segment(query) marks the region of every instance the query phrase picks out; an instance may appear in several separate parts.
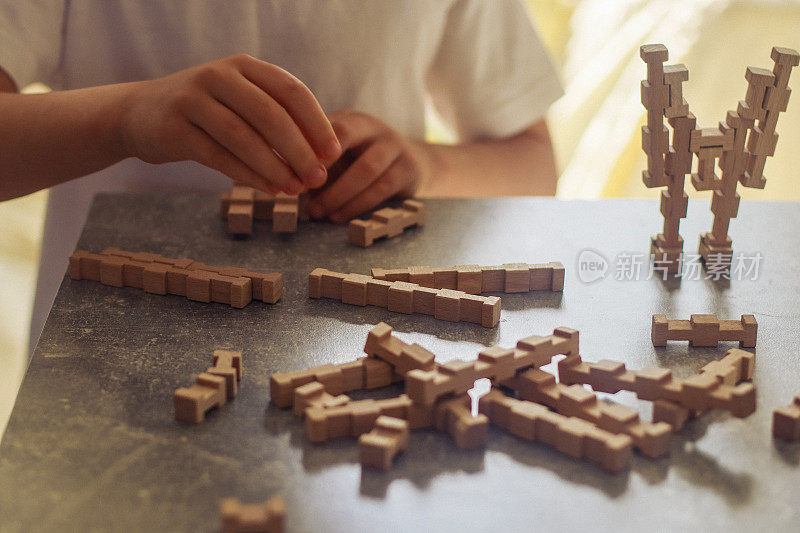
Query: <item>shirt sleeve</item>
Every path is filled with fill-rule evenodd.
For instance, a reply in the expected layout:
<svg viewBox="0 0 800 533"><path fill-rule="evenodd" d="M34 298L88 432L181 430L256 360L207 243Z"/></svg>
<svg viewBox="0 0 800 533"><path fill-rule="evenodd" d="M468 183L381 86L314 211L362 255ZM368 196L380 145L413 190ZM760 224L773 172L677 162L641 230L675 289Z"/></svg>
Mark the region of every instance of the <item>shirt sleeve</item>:
<svg viewBox="0 0 800 533"><path fill-rule="evenodd" d="M55 88L61 57L65 4L66 0L0 0L0 66L15 82L19 90L34 82L40 82Z"/></svg>
<svg viewBox="0 0 800 533"><path fill-rule="evenodd" d="M564 94L556 69L524 6L517 0L456 0L449 10L438 51L428 73L427 84L431 100L437 112L453 129L461 141L483 138L503 138L519 132L544 116L551 104Z"/></svg>

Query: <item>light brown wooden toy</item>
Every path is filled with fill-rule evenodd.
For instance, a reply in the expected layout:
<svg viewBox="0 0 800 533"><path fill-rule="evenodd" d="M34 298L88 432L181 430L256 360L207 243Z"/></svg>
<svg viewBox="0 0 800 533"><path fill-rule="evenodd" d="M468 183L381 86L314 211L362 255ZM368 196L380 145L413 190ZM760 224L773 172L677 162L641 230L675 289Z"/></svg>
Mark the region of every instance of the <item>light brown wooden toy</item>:
<svg viewBox="0 0 800 533"><path fill-rule="evenodd" d="M365 275L340 273L318 268L309 273L309 298L328 298L359 306L372 305L407 314L416 313L432 315L437 319L456 322L462 321L480 324L485 327L495 327L499 321L501 306L500 297L474 295L459 291L444 289L433 289L408 282L378 280Z"/></svg>
<svg viewBox="0 0 800 533"><path fill-rule="evenodd" d="M350 398L343 394L334 396L326 392L324 386L319 382L313 381L296 388L294 392L293 411L296 416L303 416L307 408L312 407L321 407L325 408L342 406L350 403Z"/></svg>
<svg viewBox="0 0 800 533"><path fill-rule="evenodd" d="M597 464L609 472L618 473L627 468L631 458L632 441L628 435L611 433L597 427L593 424L579 418L569 417L552 412L542 405L533 402L509 398L495 389L480 399L480 410L496 425L523 439L543 443L570 457L588 460Z"/></svg>
<svg viewBox="0 0 800 533"><path fill-rule="evenodd" d="M641 421L637 412L624 406L599 401L594 393L580 385L568 385L556 382L555 376L540 369L533 368L520 373L508 380L503 381L502 385L516 391L519 399L536 402L548 406L562 415L584 419L611 433L629 435L634 446L641 451L644 456L655 458L669 453L672 431L666 423L656 423L651 424Z"/></svg>
<svg viewBox="0 0 800 533"><path fill-rule="evenodd" d="M248 235L252 233L253 225L253 220L272 220L274 232L297 232L298 221L309 221L308 194L296 196L280 193L276 195L256 190L250 187L238 184L234 184L233 188L221 194L221 216L228 222L227 229L228 233L239 235Z"/></svg>
<svg viewBox="0 0 800 533"><path fill-rule="evenodd" d="M213 353L212 363L214 366L208 368L206 372L210 374L220 376L224 378L226 383L226 395L228 399L234 398L237 394L237 383L241 381L242 371L242 354L240 351L220 350L215 350Z"/></svg>
<svg viewBox="0 0 800 533"><path fill-rule="evenodd" d="M780 438L785 440L794 441L800 440L800 394L794 398L792 403L786 406L777 408L773 414L772 432L774 437Z"/></svg>
<svg viewBox="0 0 800 533"><path fill-rule="evenodd" d="M652 316L652 324L651 335L653 346L666 346L667 341L689 341L690 346L699 347L716 347L719 342L730 341L738 341L740 347L755 348L757 339L757 323L754 315L742 315L740 320L719 320L716 315L706 314L692 314L689 320L669 320L664 314L657 314Z"/></svg>
<svg viewBox="0 0 800 533"><path fill-rule="evenodd" d="M177 389L174 394L174 407L176 420L193 423L199 423L203 421L206 412L212 408L224 405L226 401L226 391L225 378L207 373L201 373L196 379L196 384L191 387Z"/></svg>
<svg viewBox="0 0 800 533"><path fill-rule="evenodd" d="M388 324L381 322L369 332L364 350L368 356L377 358L385 361L391 365L396 373L404 376L412 369L432 370L435 366L435 355L417 344L408 344L392 335L393 329Z"/></svg>
<svg viewBox="0 0 800 533"><path fill-rule="evenodd" d="M222 533L283 533L285 528L286 512L284 501L279 497L273 497L263 503L257 504L242 504L237 498L225 498L220 503L220 511L222 523Z"/></svg>
<svg viewBox="0 0 800 533"><path fill-rule="evenodd" d="M560 382L567 384L588 384L596 391L614 393L624 390L635 392L639 399L652 401L657 400L669 400L689 410L705 411L712 409L724 409L739 417L745 417L755 412L755 387L750 383L743 383L733 386L723 384L713 373L701 373L686 379L676 379L668 368L648 368L635 372L627 370L624 363L608 360L591 363L583 362L580 355L570 355L558 363Z"/></svg>
<svg viewBox="0 0 800 533"><path fill-rule="evenodd" d="M372 268L372 278L391 282L398 281L414 283L424 287L457 290L472 294L491 292L502 292L511 293L535 291L564 291L564 265L558 261L544 264L535 264L519 263L490 266L466 265L435 269L423 266L394 269Z"/></svg>
<svg viewBox="0 0 800 533"><path fill-rule="evenodd" d="M408 421L383 415L376 419L373 429L368 433L362 434L359 438L359 456L362 467L367 468L373 468L388 471L394 458L398 453L407 449L409 433Z"/></svg>
<svg viewBox="0 0 800 533"><path fill-rule="evenodd" d="M393 372L392 366L382 360L371 357L364 357L351 362L336 364L328 364L304 370L286 373L273 373L270 378L270 390L271 402L279 407L288 407L293 406L296 388L315 381L321 383L328 394L335 396L351 391L365 389L372 389L387 386L393 382L402 380L402 377Z"/></svg>
<svg viewBox="0 0 800 533"><path fill-rule="evenodd" d="M348 237L351 244L363 247L371 246L376 239L385 238L392 238L399 235L406 229L412 226L423 226L425 221L425 207L423 203L418 201L409 199L404 201L400 209L382 208L372 213L370 219L366 220L355 219L350 221L348 228Z"/></svg>
<svg viewBox="0 0 800 533"><path fill-rule="evenodd" d="M515 348L507 349L497 346L485 349L479 353L477 360L469 361L455 360L438 366L432 370L411 370L406 376L406 393L411 399L424 405L433 405L439 397L450 394L461 394L472 388L476 380L486 378L499 382L509 379L522 370L549 364L556 355L578 354L578 331L562 327L555 329L553 334L547 337L533 336L520 340Z"/></svg>
<svg viewBox="0 0 800 533"><path fill-rule="evenodd" d="M163 295L170 294L183 296L195 301L224 303L241 309L255 299L268 303L275 303L281 298L283 285L282 275L278 273L257 273L238 267L217 267L186 259L170 259L157 254L128 252L113 248L107 248L98 255L79 249L71 256L68 271L71 278L76 280L87 279L118 287L132 287L142 289L149 293Z"/></svg>

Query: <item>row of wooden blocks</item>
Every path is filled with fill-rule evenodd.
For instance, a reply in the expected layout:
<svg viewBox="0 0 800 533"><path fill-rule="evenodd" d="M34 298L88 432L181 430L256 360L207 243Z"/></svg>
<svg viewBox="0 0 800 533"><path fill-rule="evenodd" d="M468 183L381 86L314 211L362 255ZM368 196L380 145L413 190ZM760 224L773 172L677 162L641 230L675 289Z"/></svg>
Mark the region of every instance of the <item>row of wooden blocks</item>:
<svg viewBox="0 0 800 533"><path fill-rule="evenodd" d="M393 238L403 233L407 229L413 226L422 227L425 222L425 207L423 203L416 200L407 199L403 202L400 208L384 208L374 211L368 220L354 219L349 222L348 229L348 238L350 243L357 246L368 247L372 245L375 240L383 238Z"/></svg>
<svg viewBox="0 0 800 533"><path fill-rule="evenodd" d="M677 320L667 319L666 315L658 314L652 316L651 338L654 346L666 346L667 341L689 341L691 347L716 347L721 341L738 341L741 347L752 348L756 346L758 326L754 315L746 314L741 316L740 320L719 320L716 315L708 314L692 314L689 320Z"/></svg>
<svg viewBox="0 0 800 533"><path fill-rule="evenodd" d="M282 297L283 282L281 273L256 273L240 267L216 267L188 259L173 259L146 252L129 252L114 248L107 248L97 255L80 249L70 256L68 272L71 278L77 280L86 279L117 287L132 287L142 289L148 293L164 295L169 294L184 296L191 300L206 302L219 302L238 308L244 307L254 299L274 304Z"/></svg>
<svg viewBox="0 0 800 533"><path fill-rule="evenodd" d="M489 292L499 292L512 293L534 291L563 291L565 273L563 264L557 261L544 264L515 263L495 266L463 265L439 269L423 266L394 269L372 268L372 278L388 281L399 281L413 283L428 288L457 290L471 294L477 294Z"/></svg>
<svg viewBox="0 0 800 533"><path fill-rule="evenodd" d="M221 199L221 217L227 221L227 229L228 233L240 235L250 235L253 230L253 220L272 220L274 232L296 232L298 227L298 221L309 221L309 199L307 194L296 196L280 193L276 195L257 190L247 186L235 184L231 190L222 194Z"/></svg>
<svg viewBox="0 0 800 533"><path fill-rule="evenodd" d="M220 512L222 525L221 529L222 533L283 533L285 528L286 516L285 502L281 498L276 496L262 503L254 504L244 504L235 498L225 498L220 503Z"/></svg>
<svg viewBox="0 0 800 533"><path fill-rule="evenodd" d="M435 289L411 283L397 281L393 282L376 279L366 275L340 273L319 268L309 273L309 298L332 298L350 304L362 306L371 305L406 314L418 313L434 316L438 319L455 322L462 321L480 324L485 327L495 327L499 321L501 306L500 297L473 295L461 291L446 289Z"/></svg>
<svg viewBox="0 0 800 533"><path fill-rule="evenodd" d="M225 350L215 350L212 359L212 366L198 376L194 385L187 388L177 388L174 394L174 408L176 420L192 423L199 423L204 420L206 412L215 407L220 407L237 395L239 382L242 375L242 365L241 352Z"/></svg>

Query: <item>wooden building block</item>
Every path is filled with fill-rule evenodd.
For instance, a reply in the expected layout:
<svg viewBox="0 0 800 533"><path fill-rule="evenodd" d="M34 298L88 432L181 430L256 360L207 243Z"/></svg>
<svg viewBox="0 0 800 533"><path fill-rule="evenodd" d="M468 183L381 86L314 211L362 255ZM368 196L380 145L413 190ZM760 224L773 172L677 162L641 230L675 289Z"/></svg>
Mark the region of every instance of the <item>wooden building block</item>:
<svg viewBox="0 0 800 533"><path fill-rule="evenodd" d="M406 229L412 226L422 226L425 221L425 213L424 204L414 200L405 200L400 209L390 208L383 208L373 212L369 220L361 220L355 219L350 222L348 228L348 238L350 243L358 246L365 247L371 246L376 239L383 238L391 238L400 234Z"/></svg>
<svg viewBox="0 0 800 533"><path fill-rule="evenodd" d="M405 420L381 415L375 422L373 430L369 433L362 434L359 438L359 456L362 467L374 468L386 471L390 469L393 458L400 452L407 448L409 431L408 424Z"/></svg>
<svg viewBox="0 0 800 533"><path fill-rule="evenodd" d="M282 499L278 497L273 497L263 503L257 504L242 504L237 498L225 498L220 503L220 511L222 523L222 533L283 533L285 529L286 515L285 505Z"/></svg>
<svg viewBox="0 0 800 533"><path fill-rule="evenodd" d="M299 216L299 200L297 196L287 195L283 193L279 193L274 200L274 206L272 215L273 229L274 232L297 232Z"/></svg>
<svg viewBox="0 0 800 533"><path fill-rule="evenodd" d="M233 204L228 208L227 215L227 232L233 234L247 235L252 234L254 214L253 213L254 207L252 203L247 204L244 203L240 204Z"/></svg>
<svg viewBox="0 0 800 533"><path fill-rule="evenodd" d="M123 275L124 265L130 260L117 256L103 256L100 261L100 282L105 285L120 287L124 287L124 279Z"/></svg>
<svg viewBox="0 0 800 533"><path fill-rule="evenodd" d="M691 315L690 320L669 320L664 314L652 316L651 340L654 346L666 346L667 341L689 341L690 346L703 347L713 347L724 341L739 341L741 347L753 348L756 344L757 338L757 323L754 315L742 315L739 320L719 320L715 315L705 314L697 314Z"/></svg>
<svg viewBox="0 0 800 533"><path fill-rule="evenodd" d="M240 351L222 350L214 350L212 358L212 366L205 371L210 374L219 376L225 378L226 394L228 399L234 398L237 394L238 388L237 383L241 381L242 371L242 361L241 357L242 353Z"/></svg>
<svg viewBox="0 0 800 533"><path fill-rule="evenodd" d="M189 388L178 388L174 394L174 407L176 420L193 423L203 422L205 413L211 409L225 404L226 398L226 389L225 378L207 373L201 373L196 380L196 384Z"/></svg>
<svg viewBox="0 0 800 533"><path fill-rule="evenodd" d="M435 355L417 344L408 344L392 335L393 329L388 324L381 322L369 332L364 350L368 356L380 359L390 364L396 373L403 375L414 369L431 370L435 367Z"/></svg>
<svg viewBox="0 0 800 533"><path fill-rule="evenodd" d="M599 428L591 423L577 418L564 416L550 411L545 406L532 402L510 398L495 389L480 399L480 411L488 416L492 423L523 439L543 443L570 457L588 460L597 464L609 472L618 473L627 468L631 460L632 441L628 435L614 434Z"/></svg>
<svg viewBox="0 0 800 533"><path fill-rule="evenodd" d="M484 414L480 413L473 417L471 410L471 399L469 395L464 394L441 402L436 405L435 412L436 428L452 435L457 446L462 449L471 449L485 446L488 434L489 418Z"/></svg>
<svg viewBox="0 0 800 533"><path fill-rule="evenodd" d="M794 398L792 403L786 406L777 408L773 414L773 423L772 428L773 436L782 439L792 441L800 440L800 394Z"/></svg>

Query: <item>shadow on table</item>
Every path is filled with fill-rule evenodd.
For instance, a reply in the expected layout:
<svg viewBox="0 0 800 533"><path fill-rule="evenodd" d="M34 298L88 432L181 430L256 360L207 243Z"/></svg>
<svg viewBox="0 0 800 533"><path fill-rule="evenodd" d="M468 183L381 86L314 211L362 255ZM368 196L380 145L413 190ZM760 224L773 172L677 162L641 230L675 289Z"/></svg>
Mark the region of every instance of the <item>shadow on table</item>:
<svg viewBox="0 0 800 533"><path fill-rule="evenodd" d="M497 342L499 335L497 328L486 328L478 324L462 322L449 322L438 320L430 316L418 314L405 314L387 311L386 309L371 306L361 307L338 303L333 300L327 301L332 305L320 305L324 300L311 300L304 303L304 314L315 317L322 317L338 320L346 323L360 325L387 322L396 332L425 334L447 340L460 341L467 340L490 346Z"/></svg>
<svg viewBox="0 0 800 533"><path fill-rule="evenodd" d="M777 438L773 440L773 449L777 456L788 465L796 467L800 464L800 442L790 442Z"/></svg>
<svg viewBox="0 0 800 533"><path fill-rule="evenodd" d="M706 487L721 495L730 504L742 505L751 499L755 481L750 474L731 471L722 465L713 457L696 448L695 443L706 434L710 425L723 421L730 417L728 413L718 411L706 413L694 420L687 422L681 432L673 435L671 452L669 456L655 461L647 460L643 458L639 459L636 469L651 486L664 481L671 468L688 482L699 487Z"/></svg>

